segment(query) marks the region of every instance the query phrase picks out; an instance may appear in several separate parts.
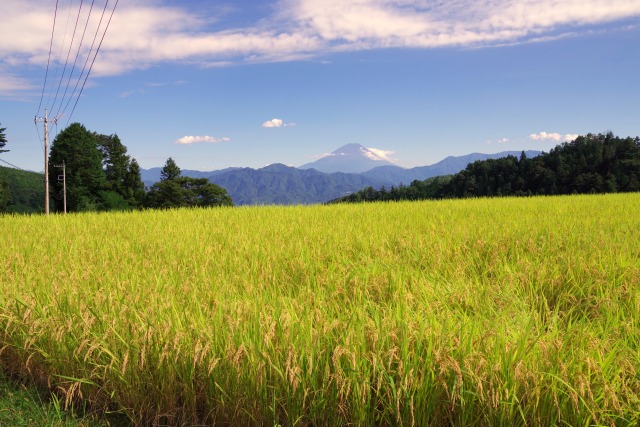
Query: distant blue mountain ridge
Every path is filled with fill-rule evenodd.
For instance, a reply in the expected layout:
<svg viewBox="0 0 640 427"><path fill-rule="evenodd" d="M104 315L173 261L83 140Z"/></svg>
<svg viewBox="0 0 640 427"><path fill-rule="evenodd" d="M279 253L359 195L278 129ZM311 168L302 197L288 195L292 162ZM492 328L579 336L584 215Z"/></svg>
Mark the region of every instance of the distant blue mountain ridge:
<svg viewBox="0 0 640 427"><path fill-rule="evenodd" d="M510 155L520 156L521 151L508 151L492 154L474 153L462 156L450 156L432 165L407 169L395 165L358 144L348 144L326 157L297 168L279 164L273 164L260 169L244 168L230 168L213 171L182 170L182 175L197 178L204 178L224 188L232 198L235 205L308 204L323 203L352 193L369 186L374 188L408 185L415 180L423 180L436 176L454 174L466 168L468 164L476 161L506 157ZM146 169L141 170L142 179L148 187L159 180L161 168ZM525 151L526 157L535 157L542 152L529 150Z"/></svg>

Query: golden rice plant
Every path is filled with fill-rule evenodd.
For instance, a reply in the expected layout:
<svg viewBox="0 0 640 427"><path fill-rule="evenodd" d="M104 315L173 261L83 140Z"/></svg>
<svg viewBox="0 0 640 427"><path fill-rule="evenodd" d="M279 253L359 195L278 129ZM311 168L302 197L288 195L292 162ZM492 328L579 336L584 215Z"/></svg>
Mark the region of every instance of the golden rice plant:
<svg viewBox="0 0 640 427"><path fill-rule="evenodd" d="M51 216L0 216L3 274L0 278L0 359L4 368L56 392L66 404L84 405L126 415L133 424L178 425L202 424L297 425L636 425L640 418L640 214L640 194L492 199L351 205L229 208Z"/></svg>

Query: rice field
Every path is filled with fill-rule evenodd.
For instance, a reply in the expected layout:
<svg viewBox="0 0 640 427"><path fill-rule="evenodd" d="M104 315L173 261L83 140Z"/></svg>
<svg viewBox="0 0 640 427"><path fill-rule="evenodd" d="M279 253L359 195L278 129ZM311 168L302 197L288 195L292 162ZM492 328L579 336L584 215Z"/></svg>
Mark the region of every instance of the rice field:
<svg viewBox="0 0 640 427"><path fill-rule="evenodd" d="M252 207L50 216L0 216L0 266L0 361L4 371L56 392L63 404L121 414L133 425L401 425L405 426L528 425L638 425L640 415L640 193L588 196L487 199L378 204L282 207Z"/></svg>

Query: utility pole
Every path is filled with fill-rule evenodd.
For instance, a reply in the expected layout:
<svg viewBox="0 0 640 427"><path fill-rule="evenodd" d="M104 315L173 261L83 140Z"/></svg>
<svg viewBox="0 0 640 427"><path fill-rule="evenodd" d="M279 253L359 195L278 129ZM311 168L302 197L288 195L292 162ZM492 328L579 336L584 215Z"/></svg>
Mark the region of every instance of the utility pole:
<svg viewBox="0 0 640 427"><path fill-rule="evenodd" d="M63 189L63 202L64 211L65 215L67 212L67 208L66 189L66 168L64 160L62 165L55 165L55 167L62 168L63 174L62 173ZM60 178L57 179L60 180Z"/></svg>
<svg viewBox="0 0 640 427"><path fill-rule="evenodd" d="M49 148L48 139L49 135L48 128L48 124L49 122L47 114L47 110L45 108L45 114L44 118L35 117L34 120L35 123L40 122L44 122L44 163L45 167L44 172L45 202L45 215L49 215L49 185L48 164L48 160ZM55 123L57 119L53 119L54 123Z"/></svg>

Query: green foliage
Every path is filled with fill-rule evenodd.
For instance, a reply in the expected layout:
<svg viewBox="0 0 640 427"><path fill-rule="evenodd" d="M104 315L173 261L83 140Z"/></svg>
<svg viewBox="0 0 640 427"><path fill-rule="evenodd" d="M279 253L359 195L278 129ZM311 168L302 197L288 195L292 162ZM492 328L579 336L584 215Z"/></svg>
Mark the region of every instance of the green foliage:
<svg viewBox="0 0 640 427"><path fill-rule="evenodd" d="M257 170L246 168L239 169L210 177L211 181L223 187L233 197L234 203L239 205L288 204L308 204L321 203L352 192L369 185L374 185L380 181L368 178L362 175L346 174L341 173L327 174L311 169L303 170L276 164Z"/></svg>
<svg viewBox="0 0 640 427"><path fill-rule="evenodd" d="M126 153L127 149L121 142L117 135L110 135L110 136L94 133L97 143L98 149L103 153L103 167L105 175L107 189L120 195L127 205L133 207L139 207L144 197L144 185L141 179L139 166L135 159L131 159ZM108 206L110 203L103 199L103 206Z"/></svg>
<svg viewBox="0 0 640 427"><path fill-rule="evenodd" d="M39 389L27 387L6 377L0 368L0 426L23 427L38 427L42 426L55 427L89 427L110 426L109 422L105 420L92 420L88 413L83 415L76 413L72 407L68 410L62 409L65 403L64 398L60 398L52 393L43 394Z"/></svg>
<svg viewBox="0 0 640 427"><path fill-rule="evenodd" d="M122 195L114 191L108 191L104 190L99 192L101 203L98 209L102 211L124 211L131 210L130 206L127 202Z"/></svg>
<svg viewBox="0 0 640 427"><path fill-rule="evenodd" d="M146 192L141 176L140 166L135 159L130 159L127 171L124 177L123 186L123 191L122 195L129 205L132 207L138 208L142 206Z"/></svg>
<svg viewBox="0 0 640 427"><path fill-rule="evenodd" d="M124 181L128 170L130 158L126 153L127 149L121 142L117 135L105 135L94 133L94 137L96 140L98 149L102 152L103 158L102 162L108 189L116 192L120 194L124 194Z"/></svg>
<svg viewBox="0 0 640 427"><path fill-rule="evenodd" d="M415 181L408 187L402 187L388 191L381 189L366 188L354 194L334 201L343 202L481 197L583 194L596 193L631 192L640 191L640 138L624 138L616 137L611 133L606 134L579 136L574 142L566 142L534 158L527 158L524 151L519 158L513 156L472 162L464 170L453 176L423 181Z"/></svg>
<svg viewBox="0 0 640 427"><path fill-rule="evenodd" d="M0 190L0 211L15 213L35 213L43 211L44 199L44 179L42 174L31 172L0 166L0 184L4 189L4 191ZM4 209L3 204L2 200L4 200Z"/></svg>
<svg viewBox="0 0 640 427"><path fill-rule="evenodd" d="M224 189L215 184L210 183L208 179L204 178L193 178L180 176L180 169L172 158L169 158L161 172L161 181L154 184L147 193L144 205L148 208L163 209L186 207L233 206L232 201Z"/></svg>
<svg viewBox="0 0 640 427"><path fill-rule="evenodd" d="M6 145L7 141L5 132L6 130L6 128L0 127L0 154L1 152L5 152L8 150L2 150Z"/></svg>
<svg viewBox="0 0 640 427"><path fill-rule="evenodd" d="M408 186L401 185L397 187L391 186L388 191L384 186L377 190L370 186L344 197L327 202L330 204L347 202L348 203L366 202L389 201L437 199L443 197L443 193L442 189L450 182L453 176L448 176L441 176L429 178L423 181L415 180Z"/></svg>
<svg viewBox="0 0 640 427"><path fill-rule="evenodd" d="M58 212L63 212L63 183L59 178L62 169L57 166L64 163L66 167L67 208L69 212L98 210L101 203L100 192L107 189L107 183L102 165L103 156L97 145L95 134L91 133L82 125L78 123L73 123L59 134L53 142L49 159L49 179L55 207Z"/></svg>
<svg viewBox="0 0 640 427"><path fill-rule="evenodd" d="M5 180L0 179L0 212L5 212L7 209L10 199L9 186L8 182L4 181Z"/></svg>
<svg viewBox="0 0 640 427"><path fill-rule="evenodd" d="M445 190L446 196L457 197L473 197L511 195L553 195L640 191L640 138L617 138L611 133L606 134L579 136L574 142L565 142L546 153L532 159L522 156L518 159L512 156L506 158L473 163L457 175Z"/></svg>
<svg viewBox="0 0 640 427"><path fill-rule="evenodd" d="M167 160L165 165L161 171L161 181L165 181L172 180L176 179L181 176L181 170L170 156Z"/></svg>
<svg viewBox="0 0 640 427"><path fill-rule="evenodd" d="M50 183L57 212L63 209L63 185L60 179L61 171L56 165L66 164L67 194L67 208L68 212L102 210L124 210L140 207L145 195L144 185L140 176L140 168L137 162L126 154L127 150L117 135L104 135L89 131L82 125L75 122L58 135L52 145L50 159Z"/></svg>
<svg viewBox="0 0 640 427"><path fill-rule="evenodd" d="M149 208L167 209L171 208L190 207L232 206L232 201L223 188L211 183L205 178L178 177L178 178L158 182L151 187L147 195L145 206Z"/></svg>
<svg viewBox="0 0 640 427"><path fill-rule="evenodd" d="M186 206L186 199L184 191L179 182L175 179L165 180L156 183L151 187L146 195L144 206L148 208L163 209L182 207Z"/></svg>

